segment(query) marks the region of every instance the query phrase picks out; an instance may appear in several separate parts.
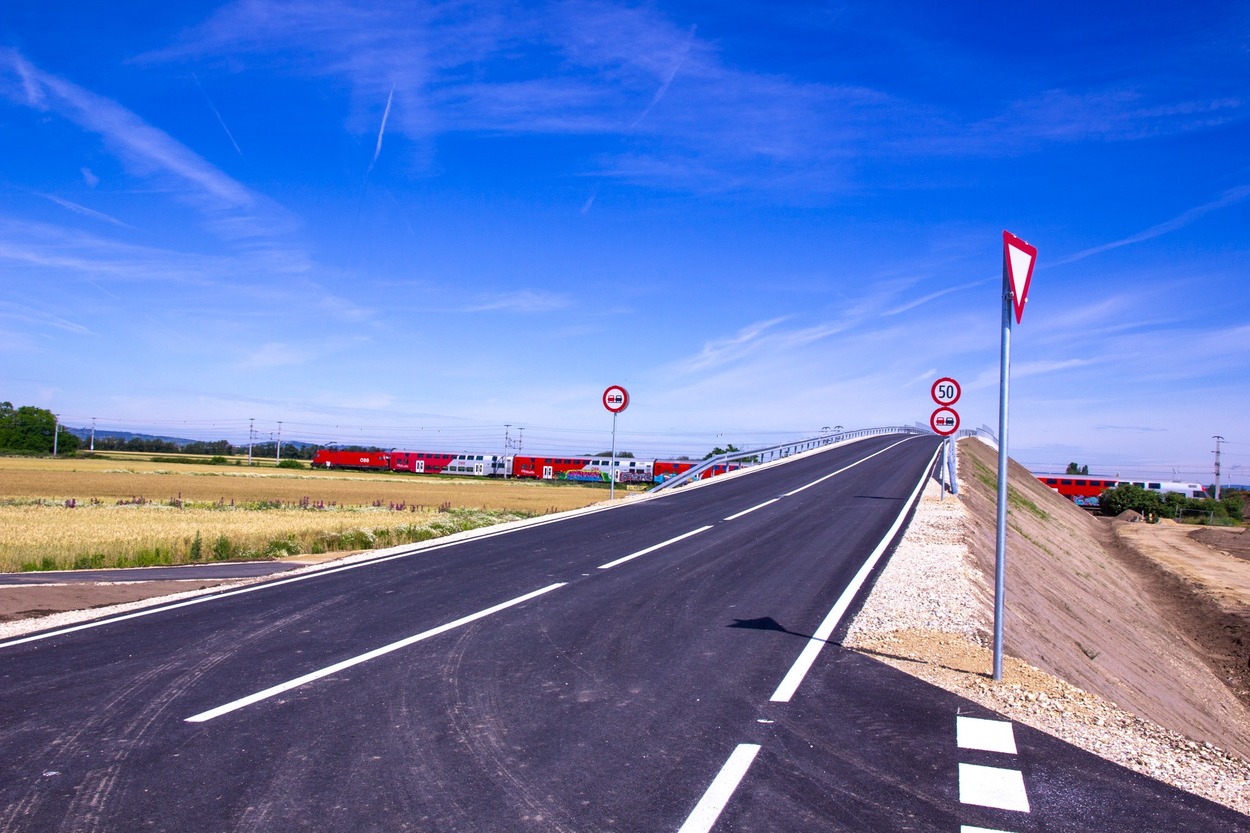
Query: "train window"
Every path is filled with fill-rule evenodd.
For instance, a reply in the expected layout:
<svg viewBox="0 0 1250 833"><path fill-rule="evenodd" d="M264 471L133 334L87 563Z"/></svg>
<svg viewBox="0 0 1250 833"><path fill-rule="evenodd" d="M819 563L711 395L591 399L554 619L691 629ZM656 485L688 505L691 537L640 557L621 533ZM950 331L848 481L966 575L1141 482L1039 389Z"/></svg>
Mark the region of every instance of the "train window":
<svg viewBox="0 0 1250 833"><path fill-rule="evenodd" d="M1149 483L1148 488L1152 490L1157 490L1161 489L1161 483Z"/></svg>
<svg viewBox="0 0 1250 833"><path fill-rule="evenodd" d="M1062 486L1063 485L1073 485L1073 481L1070 479L1064 479L1060 481Z"/></svg>

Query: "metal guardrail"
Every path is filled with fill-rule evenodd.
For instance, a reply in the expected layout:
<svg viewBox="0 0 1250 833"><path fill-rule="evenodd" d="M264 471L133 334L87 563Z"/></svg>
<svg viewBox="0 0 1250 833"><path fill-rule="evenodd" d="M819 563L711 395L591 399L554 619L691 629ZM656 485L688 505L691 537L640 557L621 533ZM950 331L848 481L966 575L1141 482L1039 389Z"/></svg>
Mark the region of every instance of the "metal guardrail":
<svg viewBox="0 0 1250 833"><path fill-rule="evenodd" d="M649 489L648 494L680 486L699 478L702 474L715 466L749 458L759 458L756 462L763 463L846 440L867 436L895 433L915 434L932 433L927 426L923 428L910 426L891 426L859 429L822 435L767 447L729 452L702 461L696 466Z"/></svg>

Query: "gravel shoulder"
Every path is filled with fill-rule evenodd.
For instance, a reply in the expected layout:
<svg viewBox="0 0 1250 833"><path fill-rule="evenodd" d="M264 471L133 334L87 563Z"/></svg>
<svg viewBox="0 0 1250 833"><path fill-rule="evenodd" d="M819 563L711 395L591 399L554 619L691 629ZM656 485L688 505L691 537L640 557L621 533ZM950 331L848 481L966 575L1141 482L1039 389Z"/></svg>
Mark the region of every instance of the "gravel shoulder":
<svg viewBox="0 0 1250 833"><path fill-rule="evenodd" d="M997 450L973 438L959 442L959 497L942 496L936 482L929 485L905 536L848 631L843 644L1109 760L1250 815L1250 699L1235 660L1245 663L1246 642L1238 643L1246 600L1228 574L1229 562L1250 569L1250 562L1189 538L1184 527L1163 530L1157 525L1114 523L1092 517L1056 495L1020 467L1012 466L1010 482L1004 674L1002 681L991 680ZM1176 556L1172 545L1201 548L1202 560ZM1144 540L1169 556L1151 556L1136 549ZM1188 566L1183 576L1172 566L1180 561Z"/></svg>

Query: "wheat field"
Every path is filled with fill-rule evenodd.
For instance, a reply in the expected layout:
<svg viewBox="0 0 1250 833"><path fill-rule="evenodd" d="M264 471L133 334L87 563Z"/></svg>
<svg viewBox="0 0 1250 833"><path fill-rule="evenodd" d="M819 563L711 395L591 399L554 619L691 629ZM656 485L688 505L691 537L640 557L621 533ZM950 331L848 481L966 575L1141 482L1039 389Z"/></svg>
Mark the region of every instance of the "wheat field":
<svg viewBox="0 0 1250 833"><path fill-rule="evenodd" d="M373 548L421 540L494 523L586 506L608 497L604 489L567 484L415 476L390 473L295 470L158 462L142 459L68 459L0 458L0 571L154 565Z"/></svg>

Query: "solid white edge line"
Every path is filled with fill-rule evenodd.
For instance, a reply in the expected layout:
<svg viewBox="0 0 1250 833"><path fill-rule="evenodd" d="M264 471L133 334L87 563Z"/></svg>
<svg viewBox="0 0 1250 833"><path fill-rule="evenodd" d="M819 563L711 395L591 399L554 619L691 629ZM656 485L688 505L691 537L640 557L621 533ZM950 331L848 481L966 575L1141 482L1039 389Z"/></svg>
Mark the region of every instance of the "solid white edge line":
<svg viewBox="0 0 1250 833"><path fill-rule="evenodd" d="M599 566L598 569L602 570L606 570L627 562L708 530L713 528L711 524L683 534L615 560Z"/></svg>
<svg viewBox="0 0 1250 833"><path fill-rule="evenodd" d="M784 497L789 497L799 493L837 475L842 473L870 459L914 438L915 437L908 437L864 457L838 470L823 476L805 485L783 494Z"/></svg>
<svg viewBox="0 0 1250 833"><path fill-rule="evenodd" d="M771 697L771 702L789 702L815 661L819 653L838 625L855 596L898 531L928 479L940 447L940 445L923 472L914 490L890 528L868 558L857 572L813 635Z"/></svg>
<svg viewBox="0 0 1250 833"><path fill-rule="evenodd" d="M725 521L730 521L735 520L748 514L772 504L778 502L781 498L774 498L758 505L742 511L723 519Z"/></svg>
<svg viewBox="0 0 1250 833"><path fill-rule="evenodd" d="M680 829L677 833L709 833L761 748L759 744L740 744L735 749Z"/></svg>
<svg viewBox="0 0 1250 833"><path fill-rule="evenodd" d="M308 683L328 676L488 616L565 586L567 583L556 583L417 634L359 655L225 704L210 710L185 718L185 722L204 722Z"/></svg>

